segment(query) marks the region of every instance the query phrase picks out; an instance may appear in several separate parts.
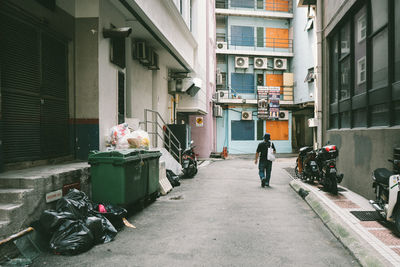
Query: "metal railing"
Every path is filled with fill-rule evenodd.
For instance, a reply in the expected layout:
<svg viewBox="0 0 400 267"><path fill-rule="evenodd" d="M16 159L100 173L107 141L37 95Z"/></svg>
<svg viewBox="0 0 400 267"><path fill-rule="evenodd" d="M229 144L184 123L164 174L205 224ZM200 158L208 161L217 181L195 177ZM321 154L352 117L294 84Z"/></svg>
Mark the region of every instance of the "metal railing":
<svg viewBox="0 0 400 267"><path fill-rule="evenodd" d="M293 9L293 0L259 0L255 1L251 0L216 0L216 8L223 9L250 9L258 11L265 11L288 12L292 13Z"/></svg>
<svg viewBox="0 0 400 267"><path fill-rule="evenodd" d="M149 109L145 109L144 114L144 126L145 130L149 135L153 136L153 144L157 147L159 137L163 142L164 147L168 150L171 155L181 164L181 155L182 151L181 144L179 141L169 128L166 123L158 112ZM151 124L151 131L150 131L147 124ZM174 151L178 151L177 153ZM162 124L161 126L160 121Z"/></svg>
<svg viewBox="0 0 400 267"><path fill-rule="evenodd" d="M253 87L249 86L249 87L236 88L228 87L217 87L217 92L216 90L217 98L220 100L225 98L226 99L249 99L253 98L255 99L257 95L257 86L253 86ZM284 91L282 92L281 90L280 99L283 100L293 101L293 94L287 95L286 95ZM224 96L222 97L217 95L221 92L219 91L224 91ZM291 99L283 99L286 98L290 98L291 95Z"/></svg>
<svg viewBox="0 0 400 267"><path fill-rule="evenodd" d="M227 43L228 49L236 49L238 48L243 49L247 48L255 50L277 51L284 52L293 52L293 39L285 38L274 38L270 37L258 38L254 36L248 35L242 34L244 35L235 35L225 36L222 34L217 34L216 38L220 41L223 40Z"/></svg>

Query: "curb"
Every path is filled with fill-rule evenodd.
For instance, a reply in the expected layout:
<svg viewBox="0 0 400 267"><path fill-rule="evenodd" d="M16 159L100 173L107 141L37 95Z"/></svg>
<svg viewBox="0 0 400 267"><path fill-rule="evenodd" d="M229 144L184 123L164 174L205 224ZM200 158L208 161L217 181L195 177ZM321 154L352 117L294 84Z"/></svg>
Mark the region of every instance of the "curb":
<svg viewBox="0 0 400 267"><path fill-rule="evenodd" d="M383 266L394 266L378 252L350 227L330 208L313 192L304 187L302 183L296 180L292 180L289 184L306 202L320 218L325 225L332 233L350 252L362 266L374 266L378 267Z"/></svg>

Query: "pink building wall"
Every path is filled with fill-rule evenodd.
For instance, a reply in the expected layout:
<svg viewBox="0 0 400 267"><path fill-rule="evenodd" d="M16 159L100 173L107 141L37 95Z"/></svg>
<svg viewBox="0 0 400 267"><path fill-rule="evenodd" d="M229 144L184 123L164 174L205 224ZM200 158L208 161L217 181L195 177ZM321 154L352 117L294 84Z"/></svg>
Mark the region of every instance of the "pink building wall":
<svg viewBox="0 0 400 267"><path fill-rule="evenodd" d="M215 52L215 6L213 0L207 0L207 7L206 28L207 40L206 44L198 44L201 45L206 45L207 56L206 61L206 79L205 83L206 89L207 114L202 116L196 115L189 116L189 124L191 128L192 139L196 147L194 152L201 158L205 158L209 157L211 152L216 151L216 120L213 116L213 106L212 97L215 92L216 55ZM196 127L196 117L203 117L203 127Z"/></svg>

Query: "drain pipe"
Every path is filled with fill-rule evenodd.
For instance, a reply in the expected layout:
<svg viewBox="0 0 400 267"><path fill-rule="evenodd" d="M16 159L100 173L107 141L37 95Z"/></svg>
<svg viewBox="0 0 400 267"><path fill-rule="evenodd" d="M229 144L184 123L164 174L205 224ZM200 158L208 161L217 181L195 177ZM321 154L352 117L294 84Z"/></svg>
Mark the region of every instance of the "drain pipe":
<svg viewBox="0 0 400 267"><path fill-rule="evenodd" d="M324 63L323 54L323 42L322 44L324 34L323 27L323 0L317 0L316 28L317 30L317 67L316 65L317 80L316 101L314 109L314 117L317 118L318 123L317 130L317 140L316 146L319 147L322 145L322 129L323 125L322 120L323 118L322 113L323 99L322 95L323 81L324 76L323 75L323 61Z"/></svg>

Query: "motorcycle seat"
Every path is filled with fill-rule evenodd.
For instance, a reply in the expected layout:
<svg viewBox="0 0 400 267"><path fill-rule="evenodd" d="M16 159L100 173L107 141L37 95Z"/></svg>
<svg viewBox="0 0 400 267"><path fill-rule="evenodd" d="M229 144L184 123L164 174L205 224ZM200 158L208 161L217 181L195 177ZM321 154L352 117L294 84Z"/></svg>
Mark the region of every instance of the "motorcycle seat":
<svg viewBox="0 0 400 267"><path fill-rule="evenodd" d="M385 185L389 185L389 177L393 175L393 172L392 172L385 168L379 168L375 170L374 171L374 176L377 182Z"/></svg>

